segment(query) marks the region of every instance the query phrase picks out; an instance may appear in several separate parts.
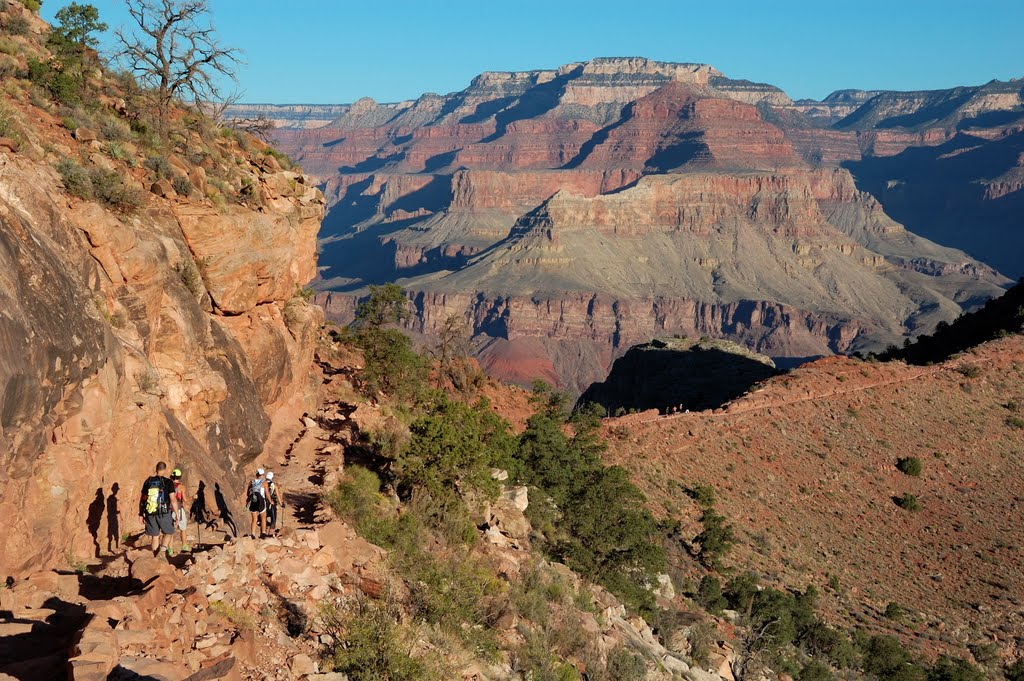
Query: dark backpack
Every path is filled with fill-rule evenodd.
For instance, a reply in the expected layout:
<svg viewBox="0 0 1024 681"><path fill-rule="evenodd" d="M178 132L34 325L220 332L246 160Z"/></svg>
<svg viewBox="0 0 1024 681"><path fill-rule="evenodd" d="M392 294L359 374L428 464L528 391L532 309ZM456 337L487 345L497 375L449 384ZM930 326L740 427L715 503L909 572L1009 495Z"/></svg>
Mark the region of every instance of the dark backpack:
<svg viewBox="0 0 1024 681"><path fill-rule="evenodd" d="M262 498L261 490L264 480L263 476L250 481L247 499L247 505L251 505L257 502L258 499Z"/></svg>
<svg viewBox="0 0 1024 681"><path fill-rule="evenodd" d="M169 497L166 486L163 479L158 476L152 476L145 481L143 488L143 510L146 515L162 515L170 512L170 504Z"/></svg>

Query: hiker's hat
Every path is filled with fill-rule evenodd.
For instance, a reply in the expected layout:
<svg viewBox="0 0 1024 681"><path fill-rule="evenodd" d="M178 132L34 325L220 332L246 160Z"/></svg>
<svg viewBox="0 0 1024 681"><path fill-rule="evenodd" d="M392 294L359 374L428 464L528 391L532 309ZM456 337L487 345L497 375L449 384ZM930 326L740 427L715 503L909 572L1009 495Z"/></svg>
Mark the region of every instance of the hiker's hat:
<svg viewBox="0 0 1024 681"><path fill-rule="evenodd" d="M263 468L258 468L257 471L257 475L261 476L264 475L265 472Z"/></svg>
<svg viewBox="0 0 1024 681"><path fill-rule="evenodd" d="M172 472L172 478L180 478L182 477L182 473L181 469L177 468L175 468Z"/></svg>
<svg viewBox="0 0 1024 681"><path fill-rule="evenodd" d="M274 476L274 473L272 472L268 472L266 476L268 480L272 480Z"/></svg>

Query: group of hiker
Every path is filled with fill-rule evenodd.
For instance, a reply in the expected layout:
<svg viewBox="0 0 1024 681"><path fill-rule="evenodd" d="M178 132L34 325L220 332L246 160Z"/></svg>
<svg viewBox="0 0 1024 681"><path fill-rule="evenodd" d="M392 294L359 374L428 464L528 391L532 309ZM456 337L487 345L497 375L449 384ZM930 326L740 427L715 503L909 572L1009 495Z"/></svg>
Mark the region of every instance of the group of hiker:
<svg viewBox="0 0 1024 681"><path fill-rule="evenodd" d="M191 550L186 534L189 515L189 495L183 479L183 471L175 467L167 477L167 464L162 461L156 465L155 474L147 478L142 486L139 504L139 515L144 525L144 533L151 538L151 548L157 556L172 556L175 552L173 547L175 534L180 536L180 552L187 552ZM276 535L280 528L278 512L284 505L284 495L272 472L259 468L255 479L246 486L245 503L251 514L251 536L263 538ZM205 522L205 517L197 517L200 523ZM205 516L205 509L200 509L199 513ZM258 526L260 535L255 534Z"/></svg>

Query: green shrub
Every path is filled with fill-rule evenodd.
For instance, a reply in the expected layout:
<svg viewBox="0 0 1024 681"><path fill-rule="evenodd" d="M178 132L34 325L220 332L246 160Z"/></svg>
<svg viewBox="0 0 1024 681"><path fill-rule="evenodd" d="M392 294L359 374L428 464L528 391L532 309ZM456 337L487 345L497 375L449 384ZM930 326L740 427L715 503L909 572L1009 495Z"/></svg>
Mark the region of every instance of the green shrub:
<svg viewBox="0 0 1024 681"><path fill-rule="evenodd" d="M194 190L194 186L192 184L186 177L179 175L175 175L172 184L175 192L182 196L187 197L191 196Z"/></svg>
<svg viewBox="0 0 1024 681"><path fill-rule="evenodd" d="M913 512L918 511L923 507L915 495L909 493L905 493L901 496L896 498L895 501L896 505L905 510Z"/></svg>
<svg viewBox="0 0 1024 681"><path fill-rule="evenodd" d="M925 681L925 670L916 664L903 646L895 637L884 635L878 635L870 638L864 648L863 653L862 665L863 671L876 677L881 681Z"/></svg>
<svg viewBox="0 0 1024 681"><path fill-rule="evenodd" d="M1007 420L1007 424L1011 427L1015 429L1024 429L1024 418L1016 416L1010 416Z"/></svg>
<svg viewBox="0 0 1024 681"><path fill-rule="evenodd" d="M324 500L338 516L351 524L360 535L370 542L386 548L392 548L397 542L400 527L392 509L385 508L384 497L380 493L380 480L374 472L357 465L346 466L344 478L334 489L324 494Z"/></svg>
<svg viewBox="0 0 1024 681"><path fill-rule="evenodd" d="M827 665L816 659L812 658L802 667L795 677L796 681L830 681L835 678L831 670Z"/></svg>
<svg viewBox="0 0 1024 681"><path fill-rule="evenodd" d="M31 29L31 25L28 19L23 16L18 16L8 19L4 24L4 30L13 35L23 36L28 35Z"/></svg>
<svg viewBox="0 0 1024 681"><path fill-rule="evenodd" d="M132 134L129 126L123 122L115 118L107 118L100 124L100 132L104 139L113 142L128 140Z"/></svg>
<svg viewBox="0 0 1024 681"><path fill-rule="evenodd" d="M632 653L623 645L609 652L606 665L606 674L608 678L618 681L640 681L646 678L646 665L642 657Z"/></svg>
<svg viewBox="0 0 1024 681"><path fill-rule="evenodd" d="M58 163L57 168L65 188L70 194L84 200L92 200L93 196L93 189L90 174L87 170L73 160L68 158L64 158Z"/></svg>
<svg viewBox="0 0 1024 681"><path fill-rule="evenodd" d="M9 107L4 104L0 103L0 136L5 137L12 137L18 133L17 120L15 114Z"/></svg>
<svg viewBox="0 0 1024 681"><path fill-rule="evenodd" d="M423 487L435 498L449 494L456 488L481 490L494 495L498 489L498 483L491 476L491 467L508 468L513 461L516 441L509 429L508 423L495 414L485 399L471 405L439 395L425 413L410 425L410 439L407 449L398 459L398 474L404 486Z"/></svg>
<svg viewBox="0 0 1024 681"><path fill-rule="evenodd" d="M916 477L921 475L922 469L922 464L920 459L916 457L907 457L898 459L897 464L898 470L907 475Z"/></svg>
<svg viewBox="0 0 1024 681"><path fill-rule="evenodd" d="M725 517L711 508L706 508L700 519L703 528L702 532L698 534L694 541L699 545L698 557L705 566L714 569L718 569L724 556L731 547L734 541L734 532L732 526L727 524Z"/></svg>
<svg viewBox="0 0 1024 681"><path fill-rule="evenodd" d="M699 483L686 490L687 495L696 501L702 508L709 508L714 506L716 500L714 487Z"/></svg>
<svg viewBox="0 0 1024 681"><path fill-rule="evenodd" d="M905 617L907 613L905 608L897 602L888 603L884 612L884 617L891 620L900 621Z"/></svg>
<svg viewBox="0 0 1024 681"><path fill-rule="evenodd" d="M414 659L411 654L415 639L400 623L400 609L388 598L384 603L376 603L362 596L343 611L328 605L320 609L320 626L336 640L332 653L333 670L347 675L351 681L419 681L439 678L424 660Z"/></svg>
<svg viewBox="0 0 1024 681"><path fill-rule="evenodd" d="M23 5L29 10L35 12L39 12L42 4L42 0L21 0Z"/></svg>
<svg viewBox="0 0 1024 681"><path fill-rule="evenodd" d="M142 192L125 184L122 176L118 171L99 168L91 168L90 172L94 198L111 209L124 213L134 213L143 205L144 201Z"/></svg>
<svg viewBox="0 0 1024 681"><path fill-rule="evenodd" d="M1004 667L1003 672L1007 681L1024 681L1024 658L1020 658L1014 662Z"/></svg>
<svg viewBox="0 0 1024 681"><path fill-rule="evenodd" d="M981 375L982 372L981 368L975 365L965 364L955 369L964 376L968 378L975 378Z"/></svg>
<svg viewBox="0 0 1024 681"><path fill-rule="evenodd" d="M171 179L174 175L174 170L168 159L162 155L153 155L144 160L144 167L152 171L158 179Z"/></svg>
<svg viewBox="0 0 1024 681"><path fill-rule="evenodd" d="M759 581L756 575L750 572L746 572L735 576L726 584L725 595L728 605L732 609L742 614L750 614L754 599L759 591Z"/></svg>
<svg viewBox="0 0 1024 681"><path fill-rule="evenodd" d="M696 602L710 612L717 615L725 608L728 603L722 592L721 586L719 580L715 577L706 574L701 580L694 598Z"/></svg>
<svg viewBox="0 0 1024 681"><path fill-rule="evenodd" d="M632 606L642 610L653 608L653 597L648 589L655 575L664 569L665 559L661 529L644 504L644 497L623 468L603 466L600 455L605 446L599 435L600 419L597 411L586 407L569 417L565 412L566 397L550 390L546 385L537 384L532 399L536 412L528 419L526 428L520 437L517 454L522 480L540 492L531 501L528 514L536 529L539 521L550 527L543 544L546 551L584 576L601 584ZM571 437L564 432L567 420L573 430Z"/></svg>
<svg viewBox="0 0 1024 681"><path fill-rule="evenodd" d="M937 660L927 671L927 681L984 681L985 675L982 670L963 659L942 655Z"/></svg>

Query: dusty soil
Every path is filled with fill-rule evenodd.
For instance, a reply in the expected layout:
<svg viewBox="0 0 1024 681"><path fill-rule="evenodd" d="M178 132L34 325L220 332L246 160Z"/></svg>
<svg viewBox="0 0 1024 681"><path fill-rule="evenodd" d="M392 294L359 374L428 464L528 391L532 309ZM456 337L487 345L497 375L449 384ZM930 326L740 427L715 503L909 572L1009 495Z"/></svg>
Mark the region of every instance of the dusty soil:
<svg viewBox="0 0 1024 681"><path fill-rule="evenodd" d="M1024 417L1024 336L1013 336L984 345L938 366L922 367L830 357L771 380L721 410L661 417L649 412L607 421L611 460L624 465L665 513L680 517L690 537L699 532L699 510L684 490L699 482L715 487L719 509L737 529L737 543L725 562L733 569L753 569L772 582L800 588L814 582L822 591L822 607L834 622L887 630L927 651L963 650L968 643L993 641L1006 653L1019 654L1024 642L1024 431L1019 420ZM900 457L919 457L923 466L919 478L901 473L895 465ZM882 615L890 601L901 604L910 613L897 622ZM916 513L898 507L894 498L914 494L922 506Z"/></svg>

